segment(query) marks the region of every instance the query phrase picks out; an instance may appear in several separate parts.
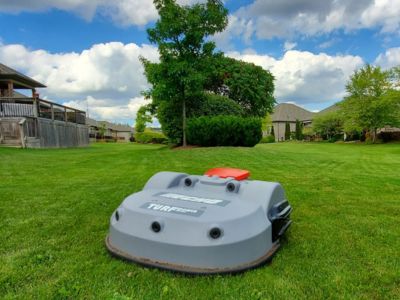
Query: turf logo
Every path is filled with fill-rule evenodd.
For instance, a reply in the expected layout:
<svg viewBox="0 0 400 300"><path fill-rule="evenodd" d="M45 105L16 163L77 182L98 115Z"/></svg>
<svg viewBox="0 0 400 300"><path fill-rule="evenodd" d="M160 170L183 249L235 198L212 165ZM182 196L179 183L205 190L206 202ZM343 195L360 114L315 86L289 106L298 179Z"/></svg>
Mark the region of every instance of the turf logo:
<svg viewBox="0 0 400 300"><path fill-rule="evenodd" d="M195 216L195 217L199 216L203 214L204 210L188 208L167 205L148 202L141 206L141 208L157 211L169 213L181 214L186 215Z"/></svg>

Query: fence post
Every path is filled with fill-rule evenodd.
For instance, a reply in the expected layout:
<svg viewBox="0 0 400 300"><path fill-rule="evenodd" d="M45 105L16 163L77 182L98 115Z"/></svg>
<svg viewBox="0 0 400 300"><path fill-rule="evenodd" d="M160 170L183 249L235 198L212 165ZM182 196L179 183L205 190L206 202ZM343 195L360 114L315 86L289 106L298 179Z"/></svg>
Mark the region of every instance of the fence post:
<svg viewBox="0 0 400 300"><path fill-rule="evenodd" d="M54 120L54 106L55 105L51 104L51 118L53 122Z"/></svg>
<svg viewBox="0 0 400 300"><path fill-rule="evenodd" d="M22 118L24 119L20 120L18 124L19 124L20 137L21 141L21 146L22 148L26 148L25 136L25 132L24 127L26 123L26 118Z"/></svg>
<svg viewBox="0 0 400 300"><path fill-rule="evenodd" d="M36 119L39 115L39 111L38 106L39 106L39 102L37 98L33 98L33 114Z"/></svg>

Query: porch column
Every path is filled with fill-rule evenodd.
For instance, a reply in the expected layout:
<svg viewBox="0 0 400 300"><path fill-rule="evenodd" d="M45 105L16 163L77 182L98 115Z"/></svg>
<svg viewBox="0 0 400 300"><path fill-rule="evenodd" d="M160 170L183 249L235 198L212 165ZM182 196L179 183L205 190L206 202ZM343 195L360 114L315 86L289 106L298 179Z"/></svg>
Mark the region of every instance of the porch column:
<svg viewBox="0 0 400 300"><path fill-rule="evenodd" d="M54 107L52 103L51 105L51 118L53 122L54 120Z"/></svg>
<svg viewBox="0 0 400 300"><path fill-rule="evenodd" d="M10 81L8 83L8 95L9 97L13 97L13 83L14 82Z"/></svg>
<svg viewBox="0 0 400 300"><path fill-rule="evenodd" d="M39 113L38 104L39 106L38 100L37 98L33 97L33 115L35 118L39 117Z"/></svg>

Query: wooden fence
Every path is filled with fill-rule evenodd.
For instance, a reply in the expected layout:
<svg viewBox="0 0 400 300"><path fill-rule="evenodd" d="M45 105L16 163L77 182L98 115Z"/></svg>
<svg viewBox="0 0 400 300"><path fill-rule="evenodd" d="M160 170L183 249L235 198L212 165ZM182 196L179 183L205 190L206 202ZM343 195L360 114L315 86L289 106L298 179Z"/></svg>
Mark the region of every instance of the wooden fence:
<svg viewBox="0 0 400 300"><path fill-rule="evenodd" d="M54 121L42 118L38 118L38 129L40 142L40 146L45 148L72 147L80 147L89 145L89 137L88 126L80 124L58 121Z"/></svg>
<svg viewBox="0 0 400 300"><path fill-rule="evenodd" d="M0 144L31 148L54 148L77 147L89 146L89 130L87 125L66 122L54 120L50 120L43 118L0 118Z"/></svg>

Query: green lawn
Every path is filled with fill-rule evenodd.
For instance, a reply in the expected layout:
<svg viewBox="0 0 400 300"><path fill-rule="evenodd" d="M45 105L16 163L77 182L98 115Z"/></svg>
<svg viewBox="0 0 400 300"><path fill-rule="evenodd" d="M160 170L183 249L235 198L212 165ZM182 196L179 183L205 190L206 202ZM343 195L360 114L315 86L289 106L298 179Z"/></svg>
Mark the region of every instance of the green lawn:
<svg viewBox="0 0 400 300"><path fill-rule="evenodd" d="M291 143L258 145L254 148L198 148L187 150L173 150L160 146L110 144L96 145L83 149L31 150L0 148L0 298L46 298L169 299L229 299L362 298L366 299L399 298L400 292L400 144L379 145ZM231 166L250 170L254 179L280 182L284 187L293 209L293 224L282 247L270 265L237 275L191 277L142 267L110 257L104 246L104 239L108 231L109 217L125 196L141 189L149 177L159 171L166 170L200 174L210 167Z"/></svg>

